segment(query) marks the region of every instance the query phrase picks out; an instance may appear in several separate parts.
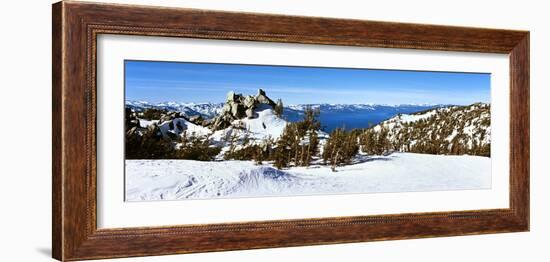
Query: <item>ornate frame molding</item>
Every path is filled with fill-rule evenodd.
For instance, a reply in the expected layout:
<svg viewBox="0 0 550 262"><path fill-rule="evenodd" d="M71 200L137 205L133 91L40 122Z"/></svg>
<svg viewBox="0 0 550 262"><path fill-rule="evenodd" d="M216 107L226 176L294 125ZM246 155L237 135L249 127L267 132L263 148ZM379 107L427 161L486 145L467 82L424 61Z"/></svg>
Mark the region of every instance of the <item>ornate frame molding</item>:
<svg viewBox="0 0 550 262"><path fill-rule="evenodd" d="M519 31L367 21L224 12L174 8L104 4L65 1L53 4L53 72L52 89L53 203L53 257L62 261L71 260L109 258L244 249L431 237L529 231L529 31ZM232 223L138 228L98 229L96 225L96 46L98 34L117 34L278 42L434 50L503 53L510 55L511 106L510 111L510 208L485 210L306 219L242 223Z"/></svg>

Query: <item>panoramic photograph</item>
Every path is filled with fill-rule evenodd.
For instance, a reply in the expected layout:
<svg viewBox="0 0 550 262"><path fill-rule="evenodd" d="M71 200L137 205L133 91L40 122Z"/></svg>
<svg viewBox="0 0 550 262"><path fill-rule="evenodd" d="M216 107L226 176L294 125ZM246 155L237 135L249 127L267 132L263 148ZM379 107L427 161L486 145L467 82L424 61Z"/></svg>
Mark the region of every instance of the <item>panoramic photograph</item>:
<svg viewBox="0 0 550 262"><path fill-rule="evenodd" d="M471 73L315 67L125 60L125 117L125 201L145 201L257 197L276 197L344 194L414 192L485 189L491 188L491 75L486 73Z"/></svg>

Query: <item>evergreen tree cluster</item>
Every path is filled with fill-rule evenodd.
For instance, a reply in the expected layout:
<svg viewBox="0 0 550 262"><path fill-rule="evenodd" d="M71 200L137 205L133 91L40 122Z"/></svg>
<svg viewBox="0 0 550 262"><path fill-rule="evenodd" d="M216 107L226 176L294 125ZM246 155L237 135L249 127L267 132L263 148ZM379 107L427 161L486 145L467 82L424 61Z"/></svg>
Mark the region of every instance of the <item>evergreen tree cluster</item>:
<svg viewBox="0 0 550 262"><path fill-rule="evenodd" d="M323 151L323 155L322 155L324 162L330 164L333 171L335 171L336 166L344 164L350 164L353 158L358 152L359 149L358 140L359 133L355 130L350 131L346 131L342 128L337 128L330 133L330 136L325 145Z"/></svg>
<svg viewBox="0 0 550 262"><path fill-rule="evenodd" d="M163 138L161 134L155 133L154 129L143 130L141 135L129 134L127 132L125 144L125 153L126 159L182 159L204 161L209 161L214 160L215 156L221 151L220 147L211 146L208 139L192 134L189 135L183 134L179 143L170 139Z"/></svg>
<svg viewBox="0 0 550 262"><path fill-rule="evenodd" d="M174 145L169 140L163 139L162 134L159 134L160 130L145 129L141 131L133 132L127 131L125 139L125 155L126 159L171 159L175 158L175 154Z"/></svg>
<svg viewBox="0 0 550 262"><path fill-rule="evenodd" d="M224 159L229 160L253 160L257 163L261 163L264 161L273 161L276 168L283 168L291 166L308 166L318 154L319 141L318 134L320 128L320 124L318 117L320 113L319 109L314 109L309 107L305 109L303 120L287 124L278 140L275 143L271 137L259 142L252 143L246 134L241 141L237 141L235 136L230 137L228 143L230 145L228 151L224 153Z"/></svg>
<svg viewBox="0 0 550 262"><path fill-rule="evenodd" d="M214 160L214 157L221 151L220 147L211 146L207 137L196 136L194 133L188 134L184 131L182 135L178 137L179 141L172 138L164 137L158 125L153 124L147 128L141 128L132 121L126 121L125 150L125 155L126 159L184 159L204 161ZM135 113L130 110L126 110L126 119L132 120L137 119Z"/></svg>
<svg viewBox="0 0 550 262"><path fill-rule="evenodd" d="M361 151L370 155L384 155L390 153L395 150L395 148L388 138L389 130L387 127L381 127L379 131L375 131L375 129L371 128L364 131L359 137L359 144Z"/></svg>
<svg viewBox="0 0 550 262"><path fill-rule="evenodd" d="M294 166L309 166L310 164L318 153L319 140L317 131L320 129L320 123L318 119L320 112L319 108L314 109L310 107L307 107L304 112L303 120L298 122L288 123L279 139L277 140L276 147L273 153L274 165L279 169L293 165Z"/></svg>
<svg viewBox="0 0 550 262"><path fill-rule="evenodd" d="M257 164L261 164L265 161L272 160L274 140L269 137L258 143L252 143L246 134L241 145L237 145L235 138L236 137L232 137L230 141L230 146L228 151L224 153L224 160L254 160Z"/></svg>
<svg viewBox="0 0 550 262"><path fill-rule="evenodd" d="M211 146L208 138L204 136L196 136L193 132L190 136L184 131L181 137L181 142L178 149L177 147L175 151L176 159L184 159L204 161L211 161L221 152L221 147Z"/></svg>
<svg viewBox="0 0 550 262"><path fill-rule="evenodd" d="M142 112L140 113L140 117L147 120L157 120L161 118L161 116L167 113L168 113L168 111L161 109L151 108L147 108Z"/></svg>

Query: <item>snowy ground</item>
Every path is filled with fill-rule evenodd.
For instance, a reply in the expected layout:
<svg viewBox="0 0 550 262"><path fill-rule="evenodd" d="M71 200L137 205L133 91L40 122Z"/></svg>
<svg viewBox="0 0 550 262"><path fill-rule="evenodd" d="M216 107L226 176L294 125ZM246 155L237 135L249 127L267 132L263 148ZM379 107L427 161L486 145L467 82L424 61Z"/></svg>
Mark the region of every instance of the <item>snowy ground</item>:
<svg viewBox="0 0 550 262"><path fill-rule="evenodd" d="M282 196L358 193L399 192L476 189L491 188L491 158L474 156L451 156L405 153L395 153L388 156L359 156L355 164L339 167L336 172L331 172L330 167L318 165L307 167L295 167L283 170L279 170L268 164L256 165L251 161L232 161L204 162L189 160L126 160L126 201L226 198L245 197Z"/></svg>

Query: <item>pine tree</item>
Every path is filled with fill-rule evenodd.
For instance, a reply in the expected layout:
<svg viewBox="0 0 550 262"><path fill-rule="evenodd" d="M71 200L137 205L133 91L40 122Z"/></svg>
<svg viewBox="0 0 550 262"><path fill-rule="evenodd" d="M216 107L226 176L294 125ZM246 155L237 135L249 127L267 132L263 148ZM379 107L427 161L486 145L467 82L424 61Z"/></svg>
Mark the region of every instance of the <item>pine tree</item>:
<svg viewBox="0 0 550 262"><path fill-rule="evenodd" d="M307 150L307 154L306 159L305 166L309 166L309 165L313 159L313 156L316 156L318 152L319 139L316 131L311 131L309 135L309 141Z"/></svg>
<svg viewBox="0 0 550 262"><path fill-rule="evenodd" d="M389 131L387 127L382 127L378 135L376 143L376 154L380 155L385 154L389 151L389 144L388 135Z"/></svg>
<svg viewBox="0 0 550 262"><path fill-rule="evenodd" d="M279 139L277 140L276 147L273 154L274 162L275 167L279 169L285 168L289 166L289 160L290 162L288 155L290 154L289 145L290 142L289 139L290 138L288 124L287 125L283 131L283 132Z"/></svg>
<svg viewBox="0 0 550 262"><path fill-rule="evenodd" d="M210 146L208 138L205 136L197 136L193 133L188 136L182 137L182 142L180 148L174 152L175 158L179 159L183 159L203 161L209 161L214 160L215 156L219 154L221 150L221 147Z"/></svg>
<svg viewBox="0 0 550 262"><path fill-rule="evenodd" d="M275 105L274 109L275 113L278 117L282 117L284 109L283 103L281 99L277 99L276 105Z"/></svg>
<svg viewBox="0 0 550 262"><path fill-rule="evenodd" d="M336 172L336 166L342 164L346 164L350 163L354 156L358 153L359 147L357 143L357 132L354 131L348 132L341 128L337 128L331 132L330 136L325 145L323 152L323 160L331 165L331 169Z"/></svg>
<svg viewBox="0 0 550 262"><path fill-rule="evenodd" d="M230 135L229 138L229 147L228 152L233 153L235 151L236 147L237 138L238 138L236 133L235 130L233 130Z"/></svg>
<svg viewBox="0 0 550 262"><path fill-rule="evenodd" d="M367 129L362 135L361 133L360 139L361 151L368 154L375 154L376 139L376 135L373 129Z"/></svg>
<svg viewBox="0 0 550 262"><path fill-rule="evenodd" d="M284 129L278 141L273 153L274 165L278 168L283 168L291 165L298 166L308 166L318 151L319 137L318 139L317 132L320 128L320 124L318 117L320 113L319 109L312 109L311 107L307 107L304 111L304 118L300 121L287 124Z"/></svg>

